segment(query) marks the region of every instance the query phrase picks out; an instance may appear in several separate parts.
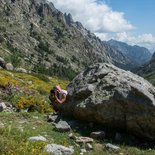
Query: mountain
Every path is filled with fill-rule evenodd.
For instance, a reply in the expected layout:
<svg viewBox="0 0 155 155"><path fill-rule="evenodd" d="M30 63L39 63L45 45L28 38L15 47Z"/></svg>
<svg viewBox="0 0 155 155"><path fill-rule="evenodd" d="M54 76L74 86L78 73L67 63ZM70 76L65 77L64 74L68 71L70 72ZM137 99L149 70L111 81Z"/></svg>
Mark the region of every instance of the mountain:
<svg viewBox="0 0 155 155"><path fill-rule="evenodd" d="M98 62L104 62L111 63L121 68L126 69L130 69L134 67L134 65L130 59L125 55L121 52L107 43L102 41L92 33L88 30L82 26L81 22L74 22L72 18L71 14L64 14L58 10L54 7L53 3L49 2L45 0L0 0L0 56L6 60L11 62L15 68L19 66L24 68L31 72L37 72L46 74L55 75L72 78L80 71L89 65Z"/></svg>
<svg viewBox="0 0 155 155"><path fill-rule="evenodd" d="M135 45L133 46L127 44L123 42L117 41L112 39L107 42L107 43L121 52L131 61L134 67L135 68L142 65L146 63L150 60L152 55L148 49L146 48Z"/></svg>
<svg viewBox="0 0 155 155"><path fill-rule="evenodd" d="M147 63L144 65L140 67L136 70L136 73L142 76L152 83L154 86L155 84L155 52L152 56L151 60Z"/></svg>

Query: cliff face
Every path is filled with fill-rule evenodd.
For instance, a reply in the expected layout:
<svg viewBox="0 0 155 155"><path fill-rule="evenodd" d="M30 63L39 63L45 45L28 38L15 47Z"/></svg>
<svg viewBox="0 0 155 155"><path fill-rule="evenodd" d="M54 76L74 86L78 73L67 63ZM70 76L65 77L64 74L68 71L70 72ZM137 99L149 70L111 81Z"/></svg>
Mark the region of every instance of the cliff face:
<svg viewBox="0 0 155 155"><path fill-rule="evenodd" d="M73 76L78 72L87 66L93 63L100 62L106 62L115 64L115 65L125 69L130 69L132 64L129 59L116 49L112 47L105 42L103 42L97 37L89 31L83 27L80 22L74 22L70 14L64 14L55 8L53 4L44 0L0 0L0 56L14 63L15 67L19 66L31 71L36 72L40 72L49 74L54 75Z"/></svg>

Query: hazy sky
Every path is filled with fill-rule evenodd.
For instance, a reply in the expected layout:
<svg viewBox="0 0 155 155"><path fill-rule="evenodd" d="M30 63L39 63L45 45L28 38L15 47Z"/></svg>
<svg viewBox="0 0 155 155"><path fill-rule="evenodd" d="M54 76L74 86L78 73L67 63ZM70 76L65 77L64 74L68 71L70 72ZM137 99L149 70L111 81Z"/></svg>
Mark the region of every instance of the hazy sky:
<svg viewBox="0 0 155 155"><path fill-rule="evenodd" d="M115 39L121 41L126 42L129 44L133 45L135 44L146 47L153 51L155 51L155 9L154 10L155 4L155 0L95 0L48 0L54 3L55 7L64 13L71 13L75 21L80 21L86 28L90 30L98 36L103 40Z"/></svg>

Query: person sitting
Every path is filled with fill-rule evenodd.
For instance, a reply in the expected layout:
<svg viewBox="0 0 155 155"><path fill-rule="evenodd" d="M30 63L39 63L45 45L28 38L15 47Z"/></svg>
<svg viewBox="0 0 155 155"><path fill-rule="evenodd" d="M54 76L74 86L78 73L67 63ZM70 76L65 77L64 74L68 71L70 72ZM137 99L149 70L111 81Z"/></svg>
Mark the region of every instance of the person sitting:
<svg viewBox="0 0 155 155"><path fill-rule="evenodd" d="M57 86L54 86L52 90L51 89L49 99L51 100L51 104L53 108L56 112L58 111L61 105L62 104L66 101L67 93L67 91L62 89L61 88L59 85L55 85Z"/></svg>

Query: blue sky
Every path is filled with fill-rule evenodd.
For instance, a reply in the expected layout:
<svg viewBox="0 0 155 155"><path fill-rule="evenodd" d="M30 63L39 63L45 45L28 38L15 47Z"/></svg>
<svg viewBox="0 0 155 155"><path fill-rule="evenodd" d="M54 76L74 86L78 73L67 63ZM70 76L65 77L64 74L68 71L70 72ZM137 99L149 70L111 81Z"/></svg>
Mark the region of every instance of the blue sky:
<svg viewBox="0 0 155 155"><path fill-rule="evenodd" d="M155 15L155 0L105 0L106 4L108 4L114 10L124 12L125 16L125 18L129 20L136 28L135 32L139 34L144 33L153 33L151 34L155 35L155 19L154 21Z"/></svg>
<svg viewBox="0 0 155 155"><path fill-rule="evenodd" d="M55 6L55 7L64 13L71 13L74 21L80 21L83 25L86 28L97 35L100 39L105 41L107 40L114 39L120 41L125 42L131 45L137 45L142 46L147 48L153 52L155 52L155 19L154 21L155 14L155 10L154 8L155 4L155 0L50 0Z"/></svg>

